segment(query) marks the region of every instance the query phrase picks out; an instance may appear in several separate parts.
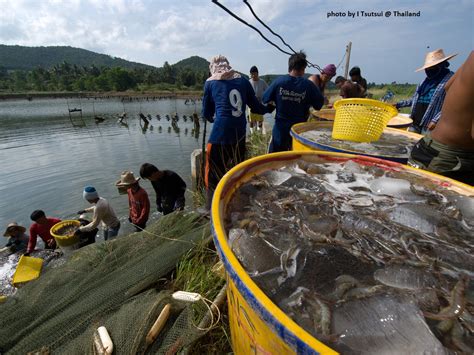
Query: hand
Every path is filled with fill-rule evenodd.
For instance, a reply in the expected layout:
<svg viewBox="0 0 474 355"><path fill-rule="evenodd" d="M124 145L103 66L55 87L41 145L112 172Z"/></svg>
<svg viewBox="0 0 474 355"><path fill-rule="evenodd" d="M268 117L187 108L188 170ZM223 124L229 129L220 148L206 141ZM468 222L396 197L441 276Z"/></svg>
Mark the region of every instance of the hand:
<svg viewBox="0 0 474 355"><path fill-rule="evenodd" d="M86 210L81 210L76 213L80 215L86 213Z"/></svg>
<svg viewBox="0 0 474 355"><path fill-rule="evenodd" d="M51 239L47 242L48 246L53 246L55 244L55 240L53 239Z"/></svg>
<svg viewBox="0 0 474 355"><path fill-rule="evenodd" d="M433 130L436 126L437 123L433 122L430 122L427 128L429 131Z"/></svg>
<svg viewBox="0 0 474 355"><path fill-rule="evenodd" d="M275 110L276 106L272 103L268 103L266 107L267 107L267 111L268 113L272 113Z"/></svg>

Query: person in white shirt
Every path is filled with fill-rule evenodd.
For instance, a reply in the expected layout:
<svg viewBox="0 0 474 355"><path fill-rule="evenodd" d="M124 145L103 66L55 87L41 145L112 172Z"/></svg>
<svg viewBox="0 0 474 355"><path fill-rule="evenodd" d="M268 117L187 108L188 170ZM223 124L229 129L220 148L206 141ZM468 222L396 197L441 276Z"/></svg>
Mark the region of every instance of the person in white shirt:
<svg viewBox="0 0 474 355"><path fill-rule="evenodd" d="M257 66L252 66L250 70L250 77L249 81L253 89L254 89L255 95L260 103L262 103L263 94L268 87L267 83L263 80L259 78L259 74ZM249 110L249 115L248 117L250 125L250 131L252 134L254 130L262 130L263 122L264 118L261 114L254 113Z"/></svg>
<svg viewBox="0 0 474 355"><path fill-rule="evenodd" d="M83 193L83 198L91 204L95 204L92 207L79 211L78 214L82 214L88 212L93 212L93 218L92 222L84 226L79 227L80 232L87 232L92 230L98 226L100 222L102 222L104 239L107 240L116 236L117 236L120 228L120 223L113 209L105 198L100 197L96 189L91 186L85 186Z"/></svg>

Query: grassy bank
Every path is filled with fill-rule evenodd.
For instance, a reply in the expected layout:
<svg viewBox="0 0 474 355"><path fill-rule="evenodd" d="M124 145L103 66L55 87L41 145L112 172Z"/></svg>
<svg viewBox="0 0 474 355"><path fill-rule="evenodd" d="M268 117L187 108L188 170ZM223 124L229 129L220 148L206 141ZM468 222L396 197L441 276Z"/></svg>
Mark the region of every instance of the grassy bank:
<svg viewBox="0 0 474 355"><path fill-rule="evenodd" d="M177 266L176 273L176 277L173 283L173 288L180 290L185 290L191 292L197 292L207 299L212 300L216 297L221 288L226 284L222 274L212 271L215 266L219 261L216 251L212 248L213 244L208 241L195 248L182 258ZM220 354L232 352L230 337L230 332L227 311L227 303L221 308L221 317L219 323L203 337L197 340L190 350L190 353L197 354Z"/></svg>
<svg viewBox="0 0 474 355"><path fill-rule="evenodd" d="M211 300L214 298L225 283L225 281L219 273L212 272L219 260L217 253L211 246L212 242L209 244L205 242L188 253L179 263L176 270L176 276L173 282L173 288L192 292L196 292ZM221 320L218 325L203 337L197 341L190 351L192 354L222 354L232 352L230 337L230 332L228 319L227 304L225 304L221 311ZM258 132L247 137L247 159L267 153L266 152L271 135ZM204 194L200 191L195 191L193 198L196 206L203 206L205 202Z"/></svg>

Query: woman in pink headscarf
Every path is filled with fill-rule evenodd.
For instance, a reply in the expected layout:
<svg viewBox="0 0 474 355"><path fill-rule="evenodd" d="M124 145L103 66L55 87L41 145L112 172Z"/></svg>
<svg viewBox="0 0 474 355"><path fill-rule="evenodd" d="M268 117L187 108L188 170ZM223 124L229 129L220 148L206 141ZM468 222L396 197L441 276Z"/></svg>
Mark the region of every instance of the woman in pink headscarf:
<svg viewBox="0 0 474 355"><path fill-rule="evenodd" d="M211 76L207 80L204 87L203 104L202 114L204 118L213 124L206 151L205 183L207 190L207 208L209 208L216 185L224 174L234 166L244 160L246 151L245 145L246 129L246 105L254 112L262 115L267 112L271 112L272 108L264 106L259 102L249 81L232 69L226 57L219 55L211 59L209 68Z"/></svg>
<svg viewBox="0 0 474 355"><path fill-rule="evenodd" d="M336 66L333 64L328 64L322 69L321 74L315 74L311 75L308 79L314 83L319 89L322 95L324 96L324 92L326 85L331 79L333 77L336 75ZM324 100L324 104L327 105L328 103L328 99L325 95Z"/></svg>

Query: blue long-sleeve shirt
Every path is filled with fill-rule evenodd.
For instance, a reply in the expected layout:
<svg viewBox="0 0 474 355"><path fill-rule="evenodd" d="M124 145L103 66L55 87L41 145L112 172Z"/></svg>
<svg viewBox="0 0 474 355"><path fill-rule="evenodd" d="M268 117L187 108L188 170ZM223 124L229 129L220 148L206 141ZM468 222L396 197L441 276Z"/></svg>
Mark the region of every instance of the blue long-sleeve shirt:
<svg viewBox="0 0 474 355"><path fill-rule="evenodd" d="M246 133L246 118L245 111L247 104L254 113L263 114L267 112L266 107L259 102L251 85L247 79L242 77L228 80L210 80L205 82L202 112L203 117L209 121L214 123L209 139L209 143L216 144L235 144L245 137Z"/></svg>
<svg viewBox="0 0 474 355"><path fill-rule="evenodd" d="M424 115L420 124L422 128L422 132L427 130L427 128L430 122L437 123L441 116L441 112L442 106L446 95L445 88L444 90L446 82L455 74L451 71L449 71L437 86L433 94L432 98ZM416 90L414 94L411 99L399 101L396 105L397 109L399 108L411 106L411 117L415 117L416 106L419 98L418 89L423 83L418 85Z"/></svg>
<svg viewBox="0 0 474 355"><path fill-rule="evenodd" d="M262 102L267 103L274 100L276 107L276 113L275 118L276 122L293 124L307 121L310 106L313 106L317 111L321 108L324 102L324 98L319 90L314 83L303 77L296 77L288 75L284 75L274 80L270 86L265 92L263 96Z"/></svg>

